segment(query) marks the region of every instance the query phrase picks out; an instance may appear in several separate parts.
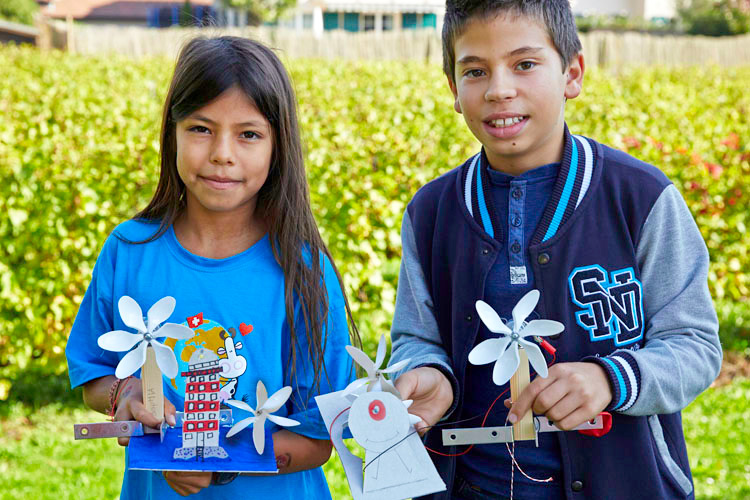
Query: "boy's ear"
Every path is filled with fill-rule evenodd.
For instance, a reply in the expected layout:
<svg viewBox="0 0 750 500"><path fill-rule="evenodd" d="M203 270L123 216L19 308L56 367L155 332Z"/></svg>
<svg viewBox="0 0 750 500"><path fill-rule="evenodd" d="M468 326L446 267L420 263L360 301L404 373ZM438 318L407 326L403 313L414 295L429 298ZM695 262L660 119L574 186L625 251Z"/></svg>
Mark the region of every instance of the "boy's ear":
<svg viewBox="0 0 750 500"><path fill-rule="evenodd" d="M447 78L450 89L454 97L454 109L457 113L461 114L462 113L458 96L457 88L455 83L451 78Z"/></svg>
<svg viewBox="0 0 750 500"><path fill-rule="evenodd" d="M581 93L585 68L584 58L583 53L579 52L571 62L567 69L566 76L567 80L564 94L567 99L572 99L576 97Z"/></svg>

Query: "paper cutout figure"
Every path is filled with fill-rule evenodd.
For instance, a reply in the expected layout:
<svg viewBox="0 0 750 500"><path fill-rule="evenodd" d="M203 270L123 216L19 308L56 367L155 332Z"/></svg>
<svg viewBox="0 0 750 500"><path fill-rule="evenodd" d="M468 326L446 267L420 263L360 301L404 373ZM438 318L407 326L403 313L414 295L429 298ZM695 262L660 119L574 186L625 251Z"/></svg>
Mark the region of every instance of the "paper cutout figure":
<svg viewBox="0 0 750 500"><path fill-rule="evenodd" d="M315 397L319 410L330 433L332 442L345 470L353 500L399 500L426 495L445 490L446 486L437 472L419 436L413 427L414 420L405 411L410 402L404 402L389 392L381 391L365 392L359 395L347 394L344 390ZM343 438L348 418L352 435L359 436L358 443L366 449L366 466L363 472L363 461L346 447ZM373 419L371 415L386 415L379 421ZM379 433L384 436L385 442L378 443ZM347 416L353 409L356 414Z"/></svg>
<svg viewBox="0 0 750 500"><path fill-rule="evenodd" d="M244 419L236 423L227 434L228 438L238 433L251 424L253 424L253 440L255 448L259 454L263 454L265 443L265 434L264 429L266 419L270 420L280 426L285 427L290 427L300 425L298 421L284 417L273 415L271 413L275 412L285 404L291 394L292 390L290 386L286 386L277 391L269 398L264 384L259 380L257 384L256 391L257 411L242 401L234 400L227 400L225 404L250 412L253 416Z"/></svg>
<svg viewBox="0 0 750 500"><path fill-rule="evenodd" d="M136 301L128 296L122 296L118 302L118 307L123 323L139 332L135 334L120 330L111 331L100 336L97 342L102 349L118 352L128 351L138 344L136 348L124 356L118 364L115 374L117 378L123 379L131 375L145 363L147 347L151 345L154 349L157 364L162 373L169 378L174 378L178 371L178 364L172 349L155 340L158 338L167 337L175 339L186 339L194 336L193 331L183 325L172 323L160 324L168 319L174 310L176 302L173 297L164 297L151 307L147 314L147 326L144 322L142 310Z"/></svg>
<svg viewBox="0 0 750 500"><path fill-rule="evenodd" d="M546 378L548 374L547 365L543 355L535 342L526 338L537 336L548 336L558 334L564 330L564 325L556 321L540 319L526 323L525 320L537 305L540 294L538 290L532 290L519 300L512 312L513 320L511 325L512 331L501 319L493 308L481 300L476 301L476 309L483 322L491 332L501 334L501 338L485 340L473 348L468 357L469 362L475 365L481 365L495 362L493 373L493 382L497 385L502 385L509 381L519 367L519 345L523 346L529 361L540 377Z"/></svg>
<svg viewBox="0 0 750 500"><path fill-rule="evenodd" d="M364 352L357 348L352 346L346 346L346 350L356 363L366 371L367 377L358 379L349 384L344 390L345 394L362 392L363 387L367 387L366 391L383 390L390 392L401 400L401 396L394 386L384 375L396 372L406 366L410 360L406 359L384 369L380 368L385 359L386 351L386 345L385 336L381 335L378 345L377 353L375 363Z"/></svg>
<svg viewBox="0 0 750 500"><path fill-rule="evenodd" d="M219 375L221 371L219 364L219 359L217 355L204 347L195 351L190 358L188 371L180 374L187 378L184 409L185 419L182 425L182 447L174 450L173 457L182 459L210 457L227 458L228 454L219 444L220 405L219 396Z"/></svg>
<svg viewBox="0 0 750 500"><path fill-rule="evenodd" d="M348 419L348 425L356 442L366 450L364 477L364 492L371 492L418 481L424 478L424 472L420 469L415 468L416 458L405 440L412 425L422 420L420 417L408 414L407 407L411 405L411 400L403 402L389 392L374 391L357 396L350 409Z"/></svg>

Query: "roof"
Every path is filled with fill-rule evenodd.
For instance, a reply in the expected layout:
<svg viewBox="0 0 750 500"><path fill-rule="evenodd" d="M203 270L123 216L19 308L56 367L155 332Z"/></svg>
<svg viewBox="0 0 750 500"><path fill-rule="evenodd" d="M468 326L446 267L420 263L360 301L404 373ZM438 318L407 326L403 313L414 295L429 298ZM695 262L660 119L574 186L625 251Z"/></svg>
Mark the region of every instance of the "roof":
<svg viewBox="0 0 750 500"><path fill-rule="evenodd" d="M38 35L38 29L32 26L17 23L3 20L0 20L0 32L10 33L11 34L20 36L33 38Z"/></svg>
<svg viewBox="0 0 750 500"><path fill-rule="evenodd" d="M159 7L180 6L184 5L184 0L127 0L123 1L103 0L55 0L49 2L48 6L43 8L42 12L49 17L58 18L66 18L70 15L75 19L86 19L90 20L103 19L147 19L149 9ZM190 2L193 7L213 5L213 0L191 0Z"/></svg>

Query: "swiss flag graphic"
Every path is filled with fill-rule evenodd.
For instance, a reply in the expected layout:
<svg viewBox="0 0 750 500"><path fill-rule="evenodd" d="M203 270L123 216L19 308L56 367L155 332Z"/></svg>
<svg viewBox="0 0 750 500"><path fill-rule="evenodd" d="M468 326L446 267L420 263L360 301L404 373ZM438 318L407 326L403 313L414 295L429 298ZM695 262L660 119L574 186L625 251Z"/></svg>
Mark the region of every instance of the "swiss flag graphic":
<svg viewBox="0 0 750 500"><path fill-rule="evenodd" d="M203 314L202 312L194 316L188 317L187 320L188 325L192 328L195 328L202 325L203 323Z"/></svg>

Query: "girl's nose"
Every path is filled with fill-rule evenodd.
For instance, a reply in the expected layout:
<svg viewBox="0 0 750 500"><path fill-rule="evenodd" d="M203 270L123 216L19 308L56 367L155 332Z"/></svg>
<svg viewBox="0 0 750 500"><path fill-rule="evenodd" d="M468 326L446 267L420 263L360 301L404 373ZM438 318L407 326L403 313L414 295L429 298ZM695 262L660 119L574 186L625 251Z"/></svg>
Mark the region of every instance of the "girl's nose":
<svg viewBox="0 0 750 500"><path fill-rule="evenodd" d="M219 136L217 136L214 142L210 155L210 162L215 165L227 165L229 166L234 165L235 161L231 138Z"/></svg>
<svg viewBox="0 0 750 500"><path fill-rule="evenodd" d="M516 97L517 93L512 75L508 75L503 71L494 71L489 81L489 85L485 93L485 100L489 102L507 100Z"/></svg>

